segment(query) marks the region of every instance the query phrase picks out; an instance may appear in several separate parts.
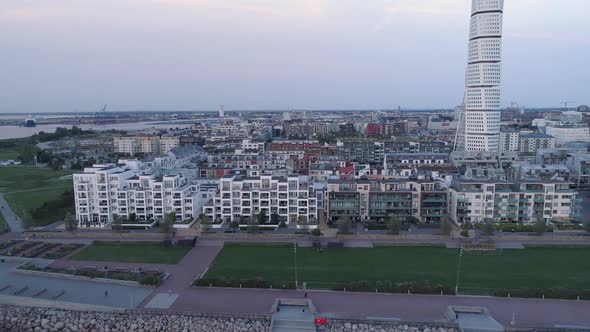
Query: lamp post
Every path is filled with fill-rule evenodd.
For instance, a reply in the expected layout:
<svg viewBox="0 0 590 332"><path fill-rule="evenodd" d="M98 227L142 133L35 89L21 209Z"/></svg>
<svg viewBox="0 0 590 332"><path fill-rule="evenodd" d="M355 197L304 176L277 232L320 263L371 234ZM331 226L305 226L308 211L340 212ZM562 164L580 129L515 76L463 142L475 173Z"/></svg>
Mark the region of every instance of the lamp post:
<svg viewBox="0 0 590 332"><path fill-rule="evenodd" d="M458 262L456 274L456 280L455 291L455 295L458 295L459 284L460 276L460 271L462 258L463 252L463 245L462 243L459 252Z"/></svg>
<svg viewBox="0 0 590 332"><path fill-rule="evenodd" d="M297 253L296 251L297 247L297 243L294 239L293 243L294 257L294 269L295 277L296 289L298 289L298 278L297 263L297 259L296 255Z"/></svg>

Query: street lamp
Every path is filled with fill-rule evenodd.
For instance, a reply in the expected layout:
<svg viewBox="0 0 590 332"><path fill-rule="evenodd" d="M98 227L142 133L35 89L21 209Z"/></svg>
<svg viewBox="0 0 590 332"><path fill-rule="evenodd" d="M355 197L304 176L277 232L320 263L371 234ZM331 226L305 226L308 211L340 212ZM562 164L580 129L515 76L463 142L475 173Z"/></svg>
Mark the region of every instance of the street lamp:
<svg viewBox="0 0 590 332"><path fill-rule="evenodd" d="M462 243L460 249L459 254L458 263L457 267L456 276L455 295L458 295L459 284L460 274L461 263L462 259L463 251L463 245Z"/></svg>
<svg viewBox="0 0 590 332"><path fill-rule="evenodd" d="M297 245L297 241L295 240L293 241L294 257L294 269L295 277L296 289L298 289L298 279L297 262L296 253Z"/></svg>

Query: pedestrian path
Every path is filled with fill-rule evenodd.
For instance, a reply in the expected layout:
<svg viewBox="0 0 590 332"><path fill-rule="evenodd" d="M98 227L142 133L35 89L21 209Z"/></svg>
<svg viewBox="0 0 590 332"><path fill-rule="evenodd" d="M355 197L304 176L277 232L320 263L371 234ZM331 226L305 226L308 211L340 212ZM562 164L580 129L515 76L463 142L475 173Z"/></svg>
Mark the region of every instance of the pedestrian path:
<svg viewBox="0 0 590 332"><path fill-rule="evenodd" d="M18 233L23 231L22 223L20 219L12 210L6 201L3 195L0 193L0 210L12 233L13 232Z"/></svg>

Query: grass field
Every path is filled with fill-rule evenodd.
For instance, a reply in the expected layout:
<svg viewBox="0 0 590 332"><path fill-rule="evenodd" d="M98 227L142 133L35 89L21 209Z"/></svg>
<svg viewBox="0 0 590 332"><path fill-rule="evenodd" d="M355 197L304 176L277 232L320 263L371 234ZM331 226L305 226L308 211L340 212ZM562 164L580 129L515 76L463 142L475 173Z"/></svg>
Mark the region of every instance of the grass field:
<svg viewBox="0 0 590 332"><path fill-rule="evenodd" d="M297 272L299 282L307 282L309 287L328 288L336 284L358 281L427 282L451 287L455 285L458 262L458 250L435 247L376 247L378 248L340 249L329 249L320 253L311 248L297 248ZM473 289L508 288L545 288L558 287L574 289L590 289L590 248L543 248L539 247L517 250L503 250L500 255L484 256L465 254L462 259L460 277L460 288ZM210 267L205 277L210 278L254 279L259 278L273 281L294 280L295 272L294 251L292 246L226 245Z"/></svg>
<svg viewBox="0 0 590 332"><path fill-rule="evenodd" d="M5 232L9 231L9 228L2 214L0 212L0 234Z"/></svg>
<svg viewBox="0 0 590 332"><path fill-rule="evenodd" d="M19 153L17 151L9 149L0 149L0 160L15 160L19 155Z"/></svg>
<svg viewBox="0 0 590 332"><path fill-rule="evenodd" d="M46 202L55 199L61 195L64 191L72 189L72 178L62 178L73 173L69 171L55 171L51 169L35 167L36 166L13 166L0 168L0 190L13 211L22 218L32 209L38 208ZM59 216L48 215L44 218L34 220L34 224L38 226L46 225L59 219Z"/></svg>
<svg viewBox="0 0 590 332"><path fill-rule="evenodd" d="M161 243L121 242L109 242L95 241L93 244L83 249L70 258L74 260L101 261L139 263L168 264L176 264L182 259L191 248L189 247L164 247Z"/></svg>

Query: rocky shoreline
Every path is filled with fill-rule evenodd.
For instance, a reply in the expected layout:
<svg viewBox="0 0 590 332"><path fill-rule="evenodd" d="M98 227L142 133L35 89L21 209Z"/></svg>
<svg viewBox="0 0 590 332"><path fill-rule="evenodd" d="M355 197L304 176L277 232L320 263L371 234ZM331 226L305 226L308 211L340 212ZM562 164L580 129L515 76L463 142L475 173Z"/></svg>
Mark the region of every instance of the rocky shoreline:
<svg viewBox="0 0 590 332"><path fill-rule="evenodd" d="M361 323L354 323L342 321L329 321L327 324L318 328L318 332L456 332L457 330L451 327L439 327L434 325L430 326L425 325L419 326L411 326L404 324L397 324Z"/></svg>
<svg viewBox="0 0 590 332"><path fill-rule="evenodd" d="M169 332L190 332L194 331L201 332L270 332L270 319L222 318L185 315L150 313L104 312L70 311L46 308L38 308L0 305L0 331L27 332L78 331L93 332L121 332L125 331L148 332L164 331Z"/></svg>

